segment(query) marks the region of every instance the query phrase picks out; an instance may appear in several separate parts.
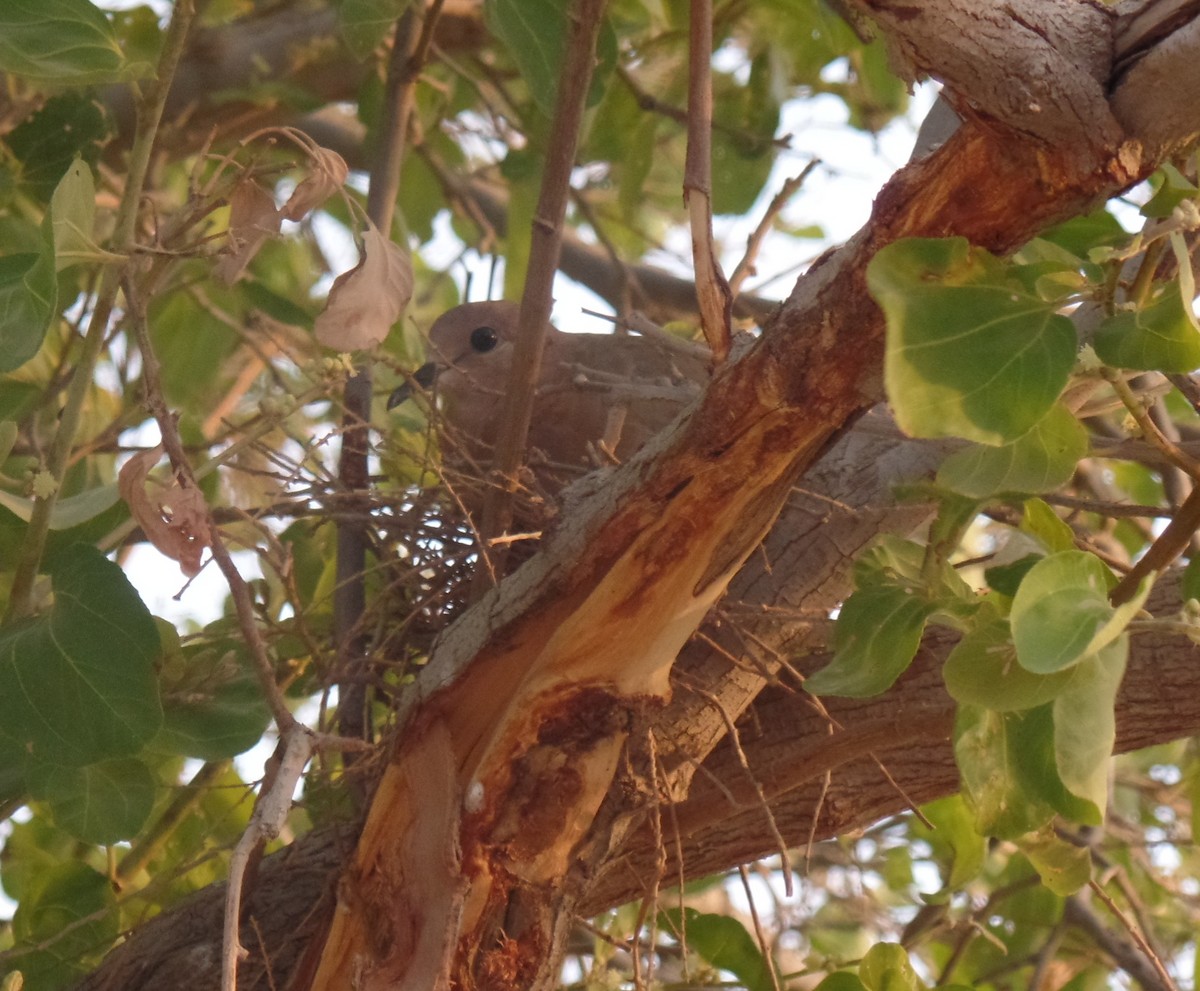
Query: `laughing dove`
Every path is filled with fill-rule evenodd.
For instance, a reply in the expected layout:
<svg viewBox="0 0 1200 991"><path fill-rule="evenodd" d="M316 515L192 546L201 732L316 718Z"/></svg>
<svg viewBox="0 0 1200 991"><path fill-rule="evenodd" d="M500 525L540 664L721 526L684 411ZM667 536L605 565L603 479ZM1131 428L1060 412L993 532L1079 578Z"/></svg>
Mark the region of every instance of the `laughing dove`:
<svg viewBox="0 0 1200 991"><path fill-rule="evenodd" d="M676 417L683 405L698 395L708 374L707 362L683 342L677 347L650 337L563 333L552 326L548 333L532 411L527 462L544 494L553 497L564 484L605 460L625 460ZM417 384L432 389L442 413L443 462L455 470L480 476L490 467L491 452L498 435L512 358L519 308L513 301L463 303L435 320L429 334L431 360L413 376ZM387 407L395 407L412 393L407 382L392 394Z"/></svg>

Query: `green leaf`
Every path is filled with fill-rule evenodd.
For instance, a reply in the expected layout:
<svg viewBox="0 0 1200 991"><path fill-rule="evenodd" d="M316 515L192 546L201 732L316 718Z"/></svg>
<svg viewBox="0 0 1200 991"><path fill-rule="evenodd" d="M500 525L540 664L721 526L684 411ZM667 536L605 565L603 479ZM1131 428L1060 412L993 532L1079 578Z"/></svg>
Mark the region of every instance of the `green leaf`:
<svg viewBox="0 0 1200 991"><path fill-rule="evenodd" d="M1063 405L1054 405L1046 416L1017 441L1001 446L975 445L950 455L938 470L937 483L967 496L982 498L1005 492L1037 493L1055 490L1071 478L1079 461L1088 451L1088 434L1076 418Z"/></svg>
<svg viewBox="0 0 1200 991"><path fill-rule="evenodd" d="M926 621L936 608L912 590L895 586L870 586L853 593L842 606L834 632L835 653L831 663L807 679L804 687L813 694L855 697L869 697L887 690L910 664L919 645Z"/></svg>
<svg viewBox="0 0 1200 991"><path fill-rule="evenodd" d="M1150 302L1138 310L1118 312L1104 321L1096 331L1093 343L1097 354L1106 364L1121 368L1161 371L1165 373L1188 373L1200 366L1200 337L1192 311L1190 298L1186 299L1177 280L1158 289Z"/></svg>
<svg viewBox="0 0 1200 991"><path fill-rule="evenodd" d="M1032 673L1018 663L1007 620L993 612L988 619L966 634L947 657L943 670L947 691L958 702L987 708L999 712L1019 711L1043 705L1053 700L1063 689L1071 677L1068 672L1045 675Z"/></svg>
<svg viewBox="0 0 1200 991"><path fill-rule="evenodd" d="M999 713L969 705L960 705L955 731L955 753L960 770L963 796L976 818L976 827L982 834L1012 839L1041 828L1058 813L1075 822L1095 824L1100 821L1093 802L1078 797L1066 787L1059 774L1056 750L1056 726L1052 703L1022 712Z"/></svg>
<svg viewBox="0 0 1200 991"><path fill-rule="evenodd" d="M30 947L49 941L48 949L21 955L19 965L29 991L62 987L88 969L80 963L102 954L119 934L119 920L112 886L104 875L75 859L43 871L22 900L13 917L12 930L17 947Z"/></svg>
<svg viewBox="0 0 1200 991"><path fill-rule="evenodd" d="M270 711L265 701L249 654L244 645L229 643L223 646L205 645L169 655L161 669L163 726L153 745L155 749L213 761L229 758L244 752L258 742L270 719Z"/></svg>
<svg viewBox="0 0 1200 991"><path fill-rule="evenodd" d="M395 22L409 5L410 0L341 0L338 12L339 31L347 46L358 60L366 59L382 42Z"/></svg>
<svg viewBox="0 0 1200 991"><path fill-rule="evenodd" d="M971 705L960 705L955 728L955 754L960 771L963 797L975 817L976 829L983 835L1011 838L1031 832L1051 820L1056 810L1044 792L1054 790L1054 782L1045 788L1046 767L1053 768L1053 723L1047 706L1024 713L999 713Z"/></svg>
<svg viewBox="0 0 1200 991"><path fill-rule="evenodd" d="M1041 233L1039 239L1051 242L1082 260L1088 259L1090 250L1097 246L1112 246L1128 243L1129 235L1111 213L1102 208L1088 215L1072 218Z"/></svg>
<svg viewBox="0 0 1200 991"><path fill-rule="evenodd" d="M115 127L104 106L87 91L71 90L48 99L41 107L5 136L9 149L20 164L20 188L47 202L63 176L77 157L94 167L99 158L102 147Z"/></svg>
<svg viewBox="0 0 1200 991"><path fill-rule="evenodd" d="M954 795L923 805L920 811L933 826L932 832L914 821L914 831L926 838L934 848L935 857L943 867L943 891L950 892L956 891L975 878L982 870L987 848L986 840L975 828L974 819L961 795Z"/></svg>
<svg viewBox="0 0 1200 991"><path fill-rule="evenodd" d="M1170 216L1179 203L1186 199L1195 198L1200 191L1197 186L1181 173L1175 165L1165 162L1151 179L1151 185L1157 187L1151 197L1142 207L1140 212L1143 216L1153 219L1164 219Z"/></svg>
<svg viewBox="0 0 1200 991"><path fill-rule="evenodd" d="M961 239L907 239L882 248L868 266L868 286L887 317L885 385L898 422L907 433L920 437L958 436L994 446L1019 439L1043 418L1059 397L1075 360L1076 336L1070 320L1056 313L1054 305L1027 293L999 259Z"/></svg>
<svg viewBox="0 0 1200 991"><path fill-rule="evenodd" d="M1022 580L1032 566L1042 559L1043 554L1030 552L1007 564L996 565L985 569L984 575L989 587L996 592L1009 598L1014 597Z"/></svg>
<svg viewBox="0 0 1200 991"><path fill-rule="evenodd" d="M865 986L858 976L848 971L835 971L823 979L814 991L866 991Z"/></svg>
<svg viewBox="0 0 1200 991"><path fill-rule="evenodd" d="M1023 517L1020 527L1021 531L1034 537L1050 552L1073 550L1075 546L1074 534L1069 525L1064 522L1047 503L1040 499L1035 498L1026 500L1023 506Z"/></svg>
<svg viewBox="0 0 1200 991"><path fill-rule="evenodd" d="M748 991L771 991L775 986L771 976L770 965L756 941L741 923L730 916L703 913L691 908L684 908L681 915L680 909L667 909L663 911L666 922L685 941L685 945L714 967L731 972Z"/></svg>
<svg viewBox="0 0 1200 991"><path fill-rule="evenodd" d="M1128 636L1120 636L1093 656L1072 668L1070 681L1053 702L1055 756L1059 777L1071 794L1091 804L1095 810L1094 823L1102 820L1107 804L1109 763L1115 741L1115 721L1114 710L1117 691L1124 673L1128 651Z"/></svg>
<svg viewBox="0 0 1200 991"><path fill-rule="evenodd" d="M51 199L51 215L56 269L60 271L75 264L102 261L123 261L122 257L102 250L93 239L95 212L95 187L91 170L82 159L76 159L67 170L55 189Z"/></svg>
<svg viewBox="0 0 1200 991"><path fill-rule="evenodd" d="M1065 669L1100 649L1117 637L1136 611L1123 606L1119 613L1108 602L1108 592L1113 579L1111 573L1094 554L1071 550L1057 553L1043 559L1029 569L1014 598L1010 620L1018 660L1029 672L1048 674Z"/></svg>
<svg viewBox="0 0 1200 991"><path fill-rule="evenodd" d="M9 372L18 368L36 355L56 314L57 300L54 254L48 242L41 252L17 254L0 258L0 372Z"/></svg>
<svg viewBox="0 0 1200 991"><path fill-rule="evenodd" d="M82 767L100 760L132 755L159 729L161 714L153 667L158 648L158 635L152 617L119 567L88 545L72 545L49 565L55 604L42 615L0 627L0 733L24 748L32 761Z"/></svg>
<svg viewBox="0 0 1200 991"><path fill-rule="evenodd" d="M129 71L111 23L101 10L87 0L6 0L0 7L0 70L42 82L76 85L115 82L127 77Z"/></svg>
<svg viewBox="0 0 1200 991"><path fill-rule="evenodd" d="M101 845L108 845L133 837L145 823L153 809L156 785L153 774L142 761L131 758L120 758L80 767L67 767L50 764L33 765L28 776L28 783L32 797L49 805L56 824L83 842Z"/></svg>
<svg viewBox="0 0 1200 991"><path fill-rule="evenodd" d="M1200 555L1193 555L1189 559L1182 576L1180 586L1181 595L1184 600L1196 599L1200 601Z"/></svg>
<svg viewBox="0 0 1200 991"><path fill-rule="evenodd" d="M1079 847L1060 838L1051 827L1044 827L1039 831L1017 839L1016 844L1034 866L1047 888L1055 894L1065 897L1077 892L1089 882L1092 871L1091 852L1085 847Z"/></svg>
<svg viewBox="0 0 1200 991"><path fill-rule="evenodd" d="M95 518L116 504L119 498L118 486L113 483L82 492L70 497L57 500L51 514L49 526L53 530L66 530ZM0 490L0 503L25 522L29 522L35 501Z"/></svg>
<svg viewBox="0 0 1200 991"><path fill-rule="evenodd" d="M876 943L864 956L859 967L859 975L864 985L871 991L924 991L926 986L914 969L904 948L897 943Z"/></svg>
<svg viewBox="0 0 1200 991"><path fill-rule="evenodd" d="M558 85L562 72L568 25L568 7L560 0L489 0L484 9L486 26L503 44L516 64L536 104L548 118L553 115ZM597 42L597 62L588 103L593 105L603 93L603 82L615 67L617 54L617 38L610 21L604 20Z"/></svg>

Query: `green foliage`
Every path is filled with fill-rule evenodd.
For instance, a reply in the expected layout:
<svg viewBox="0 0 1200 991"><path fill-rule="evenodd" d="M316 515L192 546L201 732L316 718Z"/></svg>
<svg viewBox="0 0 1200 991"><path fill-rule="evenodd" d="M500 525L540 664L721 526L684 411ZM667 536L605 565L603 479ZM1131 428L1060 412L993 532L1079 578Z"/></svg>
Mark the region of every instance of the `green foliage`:
<svg viewBox="0 0 1200 991"><path fill-rule="evenodd" d="M148 611L120 569L93 548L77 544L48 564L55 599L54 605L37 618L15 621L0 627L0 735L25 752L31 764L47 763L83 768L97 761L133 755L158 731L162 716L153 667L158 651L158 635Z"/></svg>
<svg viewBox="0 0 1200 991"><path fill-rule="evenodd" d="M671 929L685 946L713 967L732 973L748 991L770 991L775 985L771 973L771 965L756 940L739 921L728 916L699 912L691 908L663 910L663 924Z"/></svg>
<svg viewBox="0 0 1200 991"><path fill-rule="evenodd" d="M984 250L971 247L964 239L909 239L881 249L868 268L868 285L888 317L888 340L885 369L887 387L898 422L907 433L922 437L957 436L995 446L1018 440L1046 416L1060 396L1074 362L1077 336L1069 320L1055 312L1055 306L1028 293L1019 273Z"/></svg>
<svg viewBox="0 0 1200 991"><path fill-rule="evenodd" d="M1158 288L1152 298L1137 310L1122 310L1109 317L1096 331L1094 344L1097 354L1105 363L1117 367L1178 373L1187 373L1200 366L1200 335L1192 308L1192 296L1178 281Z"/></svg>
<svg viewBox="0 0 1200 991"><path fill-rule="evenodd" d="M1061 405L1055 405L1023 435L1010 443L997 446L975 444L946 458L938 472L937 483L967 496L983 498L1009 492L1038 493L1053 491L1070 480L1080 459L1088 452L1087 432L1075 417Z"/></svg>
<svg viewBox="0 0 1200 991"><path fill-rule="evenodd" d="M131 67L126 63L120 44L106 15L87 0L8 0L0 9L0 71L46 83L90 84L112 82L145 71L145 67Z"/></svg>

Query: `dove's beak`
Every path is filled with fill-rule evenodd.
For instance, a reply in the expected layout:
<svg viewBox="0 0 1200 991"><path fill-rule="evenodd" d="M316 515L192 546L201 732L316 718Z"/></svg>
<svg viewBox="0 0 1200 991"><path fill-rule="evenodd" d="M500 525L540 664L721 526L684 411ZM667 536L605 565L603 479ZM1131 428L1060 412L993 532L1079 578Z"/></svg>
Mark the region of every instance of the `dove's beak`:
<svg viewBox="0 0 1200 991"><path fill-rule="evenodd" d="M439 371L439 366L434 362L428 362L413 373L411 377L396 388L390 396L387 403L387 409L391 410L407 400L414 394L414 383L424 389L429 389L433 384Z"/></svg>

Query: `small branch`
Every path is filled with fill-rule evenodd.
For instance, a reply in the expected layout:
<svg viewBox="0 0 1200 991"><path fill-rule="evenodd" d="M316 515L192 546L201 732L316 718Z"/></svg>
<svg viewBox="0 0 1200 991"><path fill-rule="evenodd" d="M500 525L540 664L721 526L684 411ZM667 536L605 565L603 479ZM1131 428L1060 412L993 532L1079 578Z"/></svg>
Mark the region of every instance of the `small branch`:
<svg viewBox="0 0 1200 991"><path fill-rule="evenodd" d="M767 234L778 216L791 198L803 185L806 179L819 164L819 160L814 159L808 163L798 175L786 180L780 190L771 201L753 232L748 237L746 251L729 278L729 286L732 297L736 299L740 293L741 287L747 278L756 273L755 261Z"/></svg>
<svg viewBox="0 0 1200 991"><path fill-rule="evenodd" d="M264 784L249 823L231 856L225 902L222 954L221 991L236 991L238 961L246 958L249 953L240 945L239 926L243 881L252 856L261 843L278 836L286 820L297 784L317 745L316 735L301 725L294 723L293 730L286 735L286 745L282 739L283 752L278 763L269 773L271 781Z"/></svg>
<svg viewBox="0 0 1200 991"><path fill-rule="evenodd" d="M296 722L283 697L275 678L274 669L257 625L252 598L247 585L239 573L205 504L206 522L212 555L228 584L242 633L250 650L260 685L281 734L291 728ZM161 367L151 342L142 298L132 281L126 280L125 291L129 315L142 358L147 407L159 426L163 446L171 462L174 473L183 487L197 489L197 482L184 448L175 419L167 409L161 386Z"/></svg>
<svg viewBox="0 0 1200 991"><path fill-rule="evenodd" d="M1178 991L1162 963L1153 953L1139 932L1120 911L1110 897L1097 882L1091 881L1088 886L1125 926L1133 939L1132 945L1112 932L1078 894L1067 899L1064 909L1064 919L1081 929L1135 981L1146 991Z"/></svg>
<svg viewBox="0 0 1200 991"><path fill-rule="evenodd" d="M367 200L367 215L384 236L390 237L415 98L415 85L426 59L443 0L434 0L416 30L423 4L410 4L397 22L389 64L378 153L371 171ZM357 676L367 662L361 624L366 607L365 578L367 554L366 526L362 520L340 521L337 530L337 572L334 593L334 636L340 669L349 673L338 707L338 728L344 736L369 740L373 734L366 680ZM372 369L366 361L346 383L343 398L342 442L337 475L344 492L361 494L369 489L369 439L372 392Z"/></svg>
<svg viewBox="0 0 1200 991"><path fill-rule="evenodd" d="M482 532L486 540L500 535L511 525L518 472L524 460L534 398L552 306L552 287L560 256L563 225L587 94L590 89L598 34L608 0L577 0L569 7L569 32L550 133L547 139L545 169L533 223L528 273L522 299L512 362L492 468L502 483L491 490L484 506ZM484 588L485 572L480 568L475 589L477 593ZM503 556L498 552L498 570L502 571Z"/></svg>
<svg viewBox="0 0 1200 991"><path fill-rule="evenodd" d="M711 0L690 0L688 137L683 187L684 204L689 216L697 294L702 329L712 351L714 364L718 365L725 361L730 348L733 293L722 271L714 249L712 232L711 179L711 136L713 109L711 66L713 40Z"/></svg>

